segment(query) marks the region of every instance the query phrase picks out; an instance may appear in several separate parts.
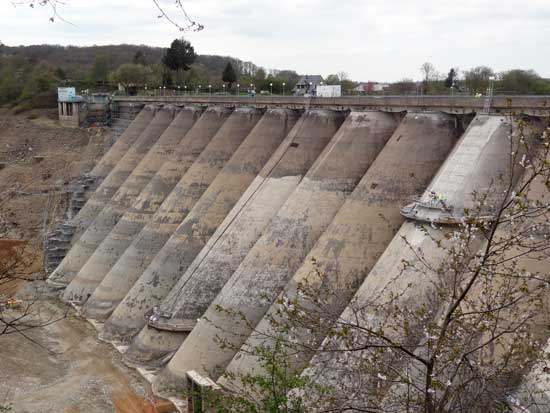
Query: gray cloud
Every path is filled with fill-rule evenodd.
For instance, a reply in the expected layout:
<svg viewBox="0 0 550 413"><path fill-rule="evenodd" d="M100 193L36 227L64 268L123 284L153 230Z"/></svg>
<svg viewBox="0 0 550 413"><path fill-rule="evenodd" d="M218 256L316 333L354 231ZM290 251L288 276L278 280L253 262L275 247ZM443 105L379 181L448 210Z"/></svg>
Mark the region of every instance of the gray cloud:
<svg viewBox="0 0 550 413"><path fill-rule="evenodd" d="M518 67L535 69L541 76L550 77L550 69L546 61L550 51L550 6L547 0L460 0L391 0L185 0L184 4L192 17L207 26L204 32L185 34L199 53L230 55L254 62L267 68L290 68L300 72L327 74L344 70L357 80L395 80L405 77L419 78L419 66L425 61L430 61L444 73L453 65L464 69L481 64L492 66L496 71ZM48 23L49 11L12 6L9 0L0 0L0 40L9 45L47 43L84 45L130 43L166 46L181 33L157 16L152 0L68 0L69 4L60 10L76 27L59 22L54 24ZM161 0L172 11L173 0Z"/></svg>

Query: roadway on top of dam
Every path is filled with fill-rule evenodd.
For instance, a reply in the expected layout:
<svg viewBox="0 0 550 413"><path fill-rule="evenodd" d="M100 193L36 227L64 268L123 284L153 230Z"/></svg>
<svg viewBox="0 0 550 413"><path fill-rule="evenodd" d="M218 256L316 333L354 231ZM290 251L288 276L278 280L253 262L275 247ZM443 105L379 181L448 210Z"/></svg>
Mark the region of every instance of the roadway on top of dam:
<svg viewBox="0 0 550 413"><path fill-rule="evenodd" d="M376 110L388 112L417 111L438 111L453 114L488 113L505 114L521 114L539 116L550 116L550 96L497 95L490 98L486 96L479 97L469 96L347 96L330 98L314 97L282 96L257 96L253 97L228 95L180 94L181 95L137 96L114 96L113 101L120 106L152 103L167 104L191 104L236 106L300 108L322 108L340 110Z"/></svg>

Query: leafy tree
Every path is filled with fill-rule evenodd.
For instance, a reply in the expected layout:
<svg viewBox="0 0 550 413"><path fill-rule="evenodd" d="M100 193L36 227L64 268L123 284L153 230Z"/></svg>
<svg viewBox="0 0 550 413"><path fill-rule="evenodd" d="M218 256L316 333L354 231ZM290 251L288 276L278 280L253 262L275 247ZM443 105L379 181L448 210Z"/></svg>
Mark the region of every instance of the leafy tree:
<svg viewBox="0 0 550 413"><path fill-rule="evenodd" d="M432 82L436 76L436 74L435 67L429 62L425 62L420 68L423 78L423 90L426 95L427 95L430 84L431 80Z"/></svg>
<svg viewBox="0 0 550 413"><path fill-rule="evenodd" d="M340 80L337 74L331 74L327 76L325 80L326 80L327 85L338 85L340 84Z"/></svg>
<svg viewBox="0 0 550 413"><path fill-rule="evenodd" d="M61 67L57 67L57 68L54 73L56 77L60 79L61 80L66 80L67 78L67 76L65 72Z"/></svg>
<svg viewBox="0 0 550 413"><path fill-rule="evenodd" d="M137 64L128 63L122 65L115 71L111 73L109 77L111 82L115 84L120 84L126 88L130 86L143 86L151 83L153 79L153 71L148 67Z"/></svg>
<svg viewBox="0 0 550 413"><path fill-rule="evenodd" d="M484 93L487 89L489 85L489 78L495 75L492 69L486 66L478 66L464 72L464 79L466 87L469 90L470 94L480 93Z"/></svg>
<svg viewBox="0 0 550 413"><path fill-rule="evenodd" d="M405 79L407 78L401 80L390 85L389 90L389 94L401 95L412 94L417 92L417 86L415 82L411 79Z"/></svg>
<svg viewBox="0 0 550 413"><path fill-rule="evenodd" d="M256 90L261 90L265 89L266 77L266 70L261 67L257 69L256 73L253 78L253 82L255 86Z"/></svg>
<svg viewBox="0 0 550 413"><path fill-rule="evenodd" d="M233 83L237 82L237 76L232 65L231 66L231 62L228 62L223 72L222 78L223 82L225 82L229 84L229 88L231 88Z"/></svg>
<svg viewBox="0 0 550 413"><path fill-rule="evenodd" d="M103 55L97 55L89 75L89 80L94 83L104 85L108 79L109 71L109 64L107 56Z"/></svg>
<svg viewBox="0 0 550 413"><path fill-rule="evenodd" d="M535 72L532 70L527 70L516 69L500 74L500 80L498 83L498 90L504 93L527 94L545 94L550 92L550 82L543 79Z"/></svg>
<svg viewBox="0 0 550 413"><path fill-rule="evenodd" d="M138 50L135 54L133 58L133 63L136 64L140 64L144 66L147 66L148 64L145 53L141 50Z"/></svg>

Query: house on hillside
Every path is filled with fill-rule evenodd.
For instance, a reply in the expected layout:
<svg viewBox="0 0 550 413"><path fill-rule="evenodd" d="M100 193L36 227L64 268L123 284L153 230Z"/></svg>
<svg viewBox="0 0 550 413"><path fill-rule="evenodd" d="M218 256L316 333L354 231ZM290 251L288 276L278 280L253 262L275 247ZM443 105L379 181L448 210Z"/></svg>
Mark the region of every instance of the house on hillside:
<svg viewBox="0 0 550 413"><path fill-rule="evenodd" d="M324 81L321 75L303 75L299 80L292 91L295 96L315 96L315 92L318 85L322 85Z"/></svg>

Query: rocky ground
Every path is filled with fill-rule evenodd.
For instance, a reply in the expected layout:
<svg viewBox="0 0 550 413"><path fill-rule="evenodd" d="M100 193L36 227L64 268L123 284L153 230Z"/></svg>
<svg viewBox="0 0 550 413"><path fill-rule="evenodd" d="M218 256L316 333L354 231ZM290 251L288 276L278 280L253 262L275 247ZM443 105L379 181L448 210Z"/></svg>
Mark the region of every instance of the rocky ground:
<svg viewBox="0 0 550 413"><path fill-rule="evenodd" d="M153 407L149 386L135 371L124 366L120 361L120 354L109 345L98 341L93 327L58 300L56 296L43 290L42 243L44 233L55 218L61 218L63 214L61 196L72 179L91 169L94 163L105 151L111 139L109 129L64 129L56 121L57 111L32 111L16 116L0 109L0 240L22 240L26 242L23 275L37 281L25 282L0 283L0 298L4 299L13 295L28 301L36 301L27 322L48 325L19 333L3 334L0 327L0 411L54 413L161 412L160 408ZM11 310L16 317L19 310Z"/></svg>

